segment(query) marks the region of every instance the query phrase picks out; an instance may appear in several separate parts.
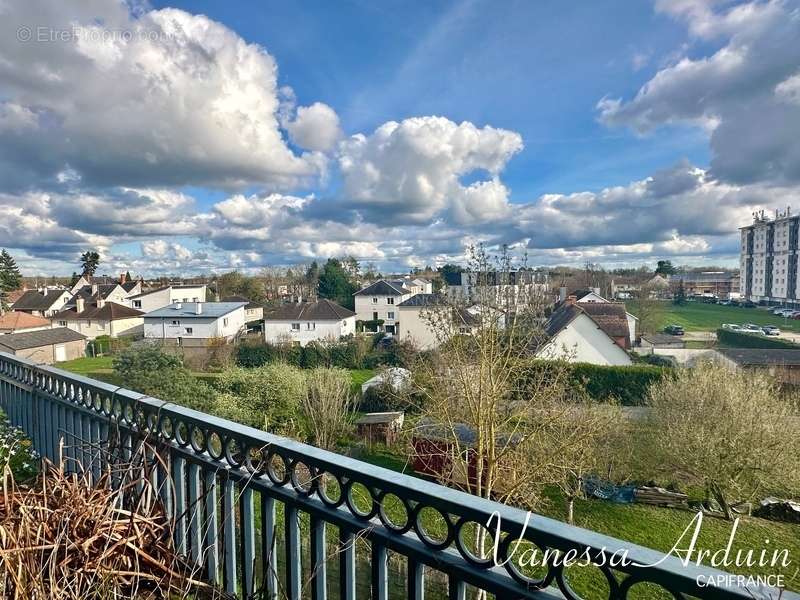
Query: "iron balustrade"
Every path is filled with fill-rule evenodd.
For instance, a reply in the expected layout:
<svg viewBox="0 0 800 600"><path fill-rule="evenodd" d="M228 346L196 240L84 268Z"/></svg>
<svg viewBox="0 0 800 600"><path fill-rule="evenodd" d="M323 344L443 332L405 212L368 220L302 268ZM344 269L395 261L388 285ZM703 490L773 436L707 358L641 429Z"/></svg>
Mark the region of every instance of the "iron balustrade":
<svg viewBox="0 0 800 600"><path fill-rule="evenodd" d="M502 565L519 536L543 550L573 551L599 561L624 550L633 564L597 567L605 579L604 598L625 598L640 585L656 585L676 598L778 598L776 589L769 594L723 582L720 586L702 585L723 571L683 564L678 558L540 516L527 523L524 511L278 436L11 355L0 352L0 405L14 425L22 428L42 455L55 462L63 440L66 456L99 475L109 460L104 448L112 437L120 436L129 452L142 437L157 438L164 463L151 476L160 480L165 508L175 521L174 533L177 550L194 560L206 580L222 585L228 593L247 598L301 598L326 599L330 588L344 600L356 597L356 537L370 545L368 573L372 599L383 600L389 598L387 552L397 553L406 564L405 598L423 599L426 579L435 571L441 573L451 599L466 599L469 585L502 600L521 598L581 598L570 586L563 566L551 559L540 579L530 579L509 560L502 566L473 554L463 536L500 515L503 535L498 558ZM421 513L435 509L446 526L446 535L435 539L423 528ZM279 578L276 539L281 511L283 519L283 572ZM405 510L405 521L389 517L385 503L393 496ZM338 547L333 557L327 555L329 528L338 530ZM354 487L369 490L368 508L362 508L354 498ZM338 582L330 582L328 566L338 561ZM69 445L69 439L90 440L89 446ZM800 596L783 591L781 598L797 600ZM309 525L301 528L301 514Z"/></svg>

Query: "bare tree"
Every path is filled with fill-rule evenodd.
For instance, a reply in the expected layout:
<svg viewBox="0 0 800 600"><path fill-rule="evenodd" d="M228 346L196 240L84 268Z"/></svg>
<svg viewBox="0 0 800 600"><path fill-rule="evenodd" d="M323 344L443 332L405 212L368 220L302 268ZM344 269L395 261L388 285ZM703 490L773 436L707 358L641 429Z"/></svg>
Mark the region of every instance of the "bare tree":
<svg viewBox="0 0 800 600"><path fill-rule="evenodd" d="M564 496L568 524L574 524L574 508L575 500L583 496L584 483L587 475L600 473L613 462L615 440L620 430L620 424L625 422L619 406L613 403L597 404L584 395L581 399L573 399L565 409L561 407L552 415L542 414L547 426L546 435L538 439L545 444L529 460L539 461L543 457L549 457L552 461L551 466L552 470L550 479L558 486Z"/></svg>
<svg viewBox="0 0 800 600"><path fill-rule="evenodd" d="M629 309L632 314L638 318L638 334L656 333L660 328L664 313L664 303L655 297L657 291L652 285L644 284L634 294L634 298L633 302L629 303Z"/></svg>
<svg viewBox="0 0 800 600"><path fill-rule="evenodd" d="M308 425L311 441L318 447L328 450L335 449L338 441L350 431L350 418L352 411L352 405L350 391L351 380L348 372L344 369L332 368L317 368L310 371L307 376L307 393L302 402L302 411Z"/></svg>
<svg viewBox="0 0 800 600"><path fill-rule="evenodd" d="M796 468L800 458L800 417L796 402L783 396L774 381L764 374L750 371L732 370L706 362L693 369L682 369L651 388L648 401L652 414L643 425L639 442L642 446L638 455L651 458L642 465L649 473L659 473L685 485L704 485L708 497L716 500L727 518L731 518L731 503L751 500L764 493L798 493L800 489L800 471Z"/></svg>
<svg viewBox="0 0 800 600"><path fill-rule="evenodd" d="M458 486L478 496L513 501L530 506L536 503L538 486L548 478L549 464L545 458L538 465L522 464L521 457L529 455L532 448L544 447L545 424L538 418L543 411L555 416L560 402L566 400L567 369L556 362L549 369L530 369L532 354L544 338L541 322L543 299L539 288L520 283L519 272L507 251L492 259L482 247L472 251L468 266L470 289L445 289L439 302L426 309L423 316L439 342L439 352L416 365L414 372L423 417L413 434L416 438L414 448L420 459L441 466L436 474L443 483Z"/></svg>

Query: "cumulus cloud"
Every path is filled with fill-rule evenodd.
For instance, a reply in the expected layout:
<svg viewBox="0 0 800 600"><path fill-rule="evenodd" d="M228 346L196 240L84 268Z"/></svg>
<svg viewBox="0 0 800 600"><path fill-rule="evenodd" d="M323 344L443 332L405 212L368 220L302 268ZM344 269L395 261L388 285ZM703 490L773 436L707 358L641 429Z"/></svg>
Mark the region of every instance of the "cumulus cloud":
<svg viewBox="0 0 800 600"><path fill-rule="evenodd" d="M317 153L294 154L283 137L278 116L280 106L276 61L263 47L245 42L234 32L204 16L173 9L146 11L137 17L131 16L125 3L98 0L79 4L35 0L12 3L0 21L0 79L4 82L0 113L0 161L23 167L28 182L54 176L67 164L88 183L137 187L190 184L236 186L259 182L283 187L311 179L323 169L325 160ZM25 26L38 36L40 31L68 32L66 41L19 41L15 32ZM311 106L311 115L298 119L303 138L310 138L308 121L319 122L317 105ZM309 142L315 149L323 143L321 138Z"/></svg>
<svg viewBox="0 0 800 600"><path fill-rule="evenodd" d="M294 120L287 123L286 128L292 141L297 145L305 149L326 152L332 149L342 135L338 116L332 108L325 104L318 102L306 107L299 107Z"/></svg>
<svg viewBox="0 0 800 600"><path fill-rule="evenodd" d="M517 133L488 126L480 128L469 122L455 123L443 117L419 117L384 124L369 135L357 134L342 142L339 153L339 165L343 179L343 193L347 201L376 220L390 219L398 223L425 223L452 207L454 217L462 224L502 217L507 210L508 190L497 178L511 157L523 148L522 137ZM465 185L460 178L478 173L489 174L484 180Z"/></svg>
<svg viewBox="0 0 800 600"><path fill-rule="evenodd" d="M705 40L722 40L722 46L711 55L697 58L685 57L659 71L630 101L605 97L598 105L602 121L609 125L624 125L644 133L669 124L692 123L709 129L712 156L710 173L713 177L736 183L769 183L781 185L800 183L800 138L795 134L800 128L800 103L796 102L800 64L800 6L796 0L772 0L765 2L750 2L730 7L726 3L683 0L677 2L663 0L657 4L660 9L686 22L691 34Z"/></svg>

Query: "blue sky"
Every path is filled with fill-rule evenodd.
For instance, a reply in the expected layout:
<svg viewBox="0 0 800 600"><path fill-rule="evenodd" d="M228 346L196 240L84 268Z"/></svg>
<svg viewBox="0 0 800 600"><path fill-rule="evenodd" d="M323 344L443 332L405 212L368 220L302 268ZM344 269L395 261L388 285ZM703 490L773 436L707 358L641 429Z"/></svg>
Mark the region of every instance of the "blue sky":
<svg viewBox="0 0 800 600"><path fill-rule="evenodd" d="M395 271L460 259L469 243L512 244L541 265L598 263L610 266L652 264L661 257L688 264L737 264L737 227L747 224L753 210L786 207L797 195L800 172L800 107L800 11L797 0L685 0L562 2L495 1L445 2L162 2L95 0L80 3L13 0L0 5L0 242L10 248L30 273L69 273L82 249L98 248L109 271L126 270L143 274L204 272L302 263L347 254ZM42 30L72 32L57 43L23 34Z"/></svg>

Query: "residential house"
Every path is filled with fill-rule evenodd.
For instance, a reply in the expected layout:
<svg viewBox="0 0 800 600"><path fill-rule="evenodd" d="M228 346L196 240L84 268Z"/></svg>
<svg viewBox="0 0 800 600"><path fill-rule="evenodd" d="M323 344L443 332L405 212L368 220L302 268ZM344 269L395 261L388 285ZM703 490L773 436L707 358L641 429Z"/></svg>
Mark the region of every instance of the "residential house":
<svg viewBox="0 0 800 600"><path fill-rule="evenodd" d="M260 321L264 319L264 306L256 302L252 302L248 299L242 296L230 296L222 299L222 302L246 302L245 311L245 321L248 325Z"/></svg>
<svg viewBox="0 0 800 600"><path fill-rule="evenodd" d="M204 283L197 285L170 285L155 289L142 291L138 294L130 296L127 300L127 304L131 307L144 312L149 313L176 303L205 303L207 296L207 287Z"/></svg>
<svg viewBox="0 0 800 600"><path fill-rule="evenodd" d="M397 334L399 340L413 344L417 349L424 350L435 348L443 341L442 336L458 331L460 333L471 333L478 318L474 313L474 309L465 309L444 305L437 308L442 302L442 297L437 294L417 294L398 304L399 319L402 325L398 325ZM431 320L440 318L434 311L449 310L454 320L452 327L440 327L438 332Z"/></svg>
<svg viewBox="0 0 800 600"><path fill-rule="evenodd" d="M580 291L573 294L577 303L582 304L590 303L609 304L608 300L599 295L597 289ZM635 343L637 334L638 321L638 317L626 311L625 313L628 324L629 337L628 348L632 347Z"/></svg>
<svg viewBox="0 0 800 600"><path fill-rule="evenodd" d="M50 364L85 357L86 336L65 327L51 329L23 332L0 336L0 352L4 352L45 364Z"/></svg>
<svg viewBox="0 0 800 600"><path fill-rule="evenodd" d="M91 340L101 336L117 337L141 334L144 313L124 305L98 298L91 302L86 302L82 296L78 295L74 306L66 309L54 315L52 320L54 327L66 327L83 334Z"/></svg>
<svg viewBox="0 0 800 600"><path fill-rule="evenodd" d="M22 312L12 311L8 312L4 312L0 308L0 335L34 331L46 329L50 329L52 325L50 320L45 318Z"/></svg>
<svg viewBox="0 0 800 600"><path fill-rule="evenodd" d="M246 302L177 302L144 315L144 338L149 339L160 339L177 345L196 346L206 346L211 339L223 339L230 343L245 330L245 310Z"/></svg>
<svg viewBox="0 0 800 600"><path fill-rule="evenodd" d="M84 274L71 286L70 293L74 295L83 288L94 285L101 286L118 285L124 290L126 295L135 295L141 292L142 286L141 280L127 280L125 274L121 274L118 280L107 276L93 276ZM111 300L116 302L118 300Z"/></svg>
<svg viewBox="0 0 800 600"><path fill-rule="evenodd" d="M535 297L540 296L544 297L547 293L549 288L549 275L545 272L526 270L515 271L465 272L444 274L445 292L451 297L469 304L477 302L484 303L488 300L494 303L510 303L528 302Z"/></svg>
<svg viewBox="0 0 800 600"><path fill-rule="evenodd" d="M70 292L64 289L42 288L37 290L28 290L17 300L11 306L12 310L19 312L24 312L32 315L44 317L50 317L59 311L61 311L71 298Z"/></svg>
<svg viewBox="0 0 800 600"><path fill-rule="evenodd" d="M548 359L565 359L571 362L584 362L602 365L628 365L633 364L627 350L631 348L629 323L624 304L593 302L579 303L573 296L556 309L547 321L546 330L549 339L537 352L538 357Z"/></svg>
<svg viewBox="0 0 800 600"><path fill-rule="evenodd" d="M404 277L402 281L405 288L409 289L414 294L429 294L433 293L433 283L425 279L412 277Z"/></svg>
<svg viewBox="0 0 800 600"><path fill-rule="evenodd" d="M356 313L339 305L327 299L322 299L313 302L286 304L266 314L264 318L264 330L266 342L274 344L283 343L290 343L304 346L310 342L323 341L336 341L345 336L355 334Z"/></svg>
<svg viewBox="0 0 800 600"><path fill-rule="evenodd" d="M398 305L413 295L412 291L405 286L402 280L393 281L381 279L365 287L354 294L356 319L365 323L372 322L374 330L381 331L391 334L396 334L400 323Z"/></svg>
<svg viewBox="0 0 800 600"><path fill-rule="evenodd" d="M82 286L76 290L64 308L74 308L78 297L83 298L86 304L90 304L95 303L99 298L105 301L124 305L128 296L128 292L118 283L114 282L109 284L93 284ZM76 289L74 285L72 289Z"/></svg>

